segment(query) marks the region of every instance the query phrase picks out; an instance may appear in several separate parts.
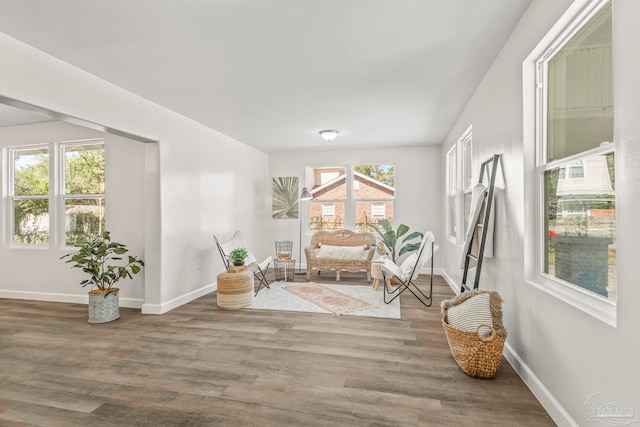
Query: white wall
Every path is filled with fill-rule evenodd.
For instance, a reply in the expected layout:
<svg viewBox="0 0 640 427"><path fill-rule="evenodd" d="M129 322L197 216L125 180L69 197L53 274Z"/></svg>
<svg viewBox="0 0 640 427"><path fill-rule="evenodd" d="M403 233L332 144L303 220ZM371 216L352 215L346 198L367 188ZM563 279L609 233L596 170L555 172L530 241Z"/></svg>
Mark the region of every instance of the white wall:
<svg viewBox="0 0 640 427"><path fill-rule="evenodd" d="M637 357L637 326L640 322L640 312L634 307L640 299L633 259L640 230L637 214L640 203L640 140L640 84L637 78L640 73L640 58L637 53L640 31L635 22L640 13L640 3L633 0L614 0L614 66L617 209L617 266L618 283L617 327L613 327L563 302L525 281L525 224L534 213L532 194L526 182L531 171L534 146L524 145L523 124L523 90L531 90L523 86L523 61L573 2L566 0L534 0L532 4L455 124L442 147L441 160L444 165L447 151L469 125L473 125L474 167L493 153L502 153L503 178L497 193L495 259L485 259L480 287L497 290L503 296L505 323L509 333L506 355L559 425L587 425L592 412L583 404L589 394L600 393L628 408L640 409L640 392L637 375L633 374ZM445 240L443 247L443 266L454 287L459 286L461 271L458 266L461 248ZM444 187L440 199L445 200Z"/></svg>
<svg viewBox="0 0 640 427"><path fill-rule="evenodd" d="M439 206L442 171L440 160L440 146L435 147L399 147L391 149L378 149L347 151L330 151L274 154L269 159L269 177L295 176L299 177L300 189L305 185L305 167L310 166L327 166L387 163L394 163L396 172L396 195L394 224L407 224L412 231L432 231L440 244L443 239L442 232L442 212ZM269 218L269 237L271 254L275 251L274 242L278 240L290 240L294 242L294 253L297 259L299 252L299 220L291 219L275 219ZM303 236L302 248L309 243L310 235ZM435 267L439 266L439 256L437 252L434 261ZM302 265L307 265L302 252ZM272 194L269 190L269 201Z"/></svg>
<svg viewBox="0 0 640 427"><path fill-rule="evenodd" d="M110 231L113 239L127 245L131 253L144 257L144 220L145 208L143 195L144 183L144 144L121 137L62 122L51 122L24 126L0 127L0 148L18 145L40 144L98 138L103 138L105 142L106 229ZM69 251L41 247L13 247L3 244L0 248L0 269L3 273L0 282L0 297L23 298L87 303L87 290L78 284L85 278L81 270L73 269L58 258ZM121 285L120 300L122 306L140 307L144 300L144 271L129 283ZM9 218L2 217L0 231L0 242L9 243L12 237L8 228ZM4 182L7 159L2 157L0 168L0 179Z"/></svg>
<svg viewBox="0 0 640 427"><path fill-rule="evenodd" d="M270 211L269 205L268 159L266 155L218 132L141 98L39 51L0 32L0 49L4 63L0 70L0 96L46 109L101 127L158 142L158 149L145 145L144 183L145 187L144 254L147 265L145 269L145 300L141 311L148 313L162 313L212 290L211 285L222 268L214 249L212 233L223 233L241 227L251 239L252 247L266 248L265 231Z"/></svg>

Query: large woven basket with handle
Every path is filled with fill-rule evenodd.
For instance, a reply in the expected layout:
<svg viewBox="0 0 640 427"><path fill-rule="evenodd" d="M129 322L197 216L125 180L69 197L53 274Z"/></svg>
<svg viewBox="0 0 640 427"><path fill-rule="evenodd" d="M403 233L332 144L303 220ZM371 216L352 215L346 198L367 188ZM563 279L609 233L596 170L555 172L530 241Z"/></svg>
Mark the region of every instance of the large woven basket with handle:
<svg viewBox="0 0 640 427"><path fill-rule="evenodd" d="M451 300L443 301L441 307L443 317L442 322L452 355L463 372L470 376L480 378L491 378L496 375L500 363L507 334L502 322L502 311L501 306L502 300L496 291L473 291L466 292ZM455 328L448 323L447 315L449 307L459 304L481 292L488 292L490 296L493 325L478 325L475 331L466 331ZM488 328L492 331L489 336L483 336L479 333L481 328Z"/></svg>

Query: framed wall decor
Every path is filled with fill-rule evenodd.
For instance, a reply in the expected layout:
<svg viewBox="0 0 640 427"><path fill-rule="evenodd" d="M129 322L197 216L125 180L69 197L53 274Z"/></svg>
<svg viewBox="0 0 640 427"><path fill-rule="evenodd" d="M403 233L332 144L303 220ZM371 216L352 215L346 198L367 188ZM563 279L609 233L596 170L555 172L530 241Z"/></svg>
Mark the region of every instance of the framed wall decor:
<svg viewBox="0 0 640 427"><path fill-rule="evenodd" d="M272 184L272 217L275 219L280 219L299 218L299 202L298 177L274 177Z"/></svg>

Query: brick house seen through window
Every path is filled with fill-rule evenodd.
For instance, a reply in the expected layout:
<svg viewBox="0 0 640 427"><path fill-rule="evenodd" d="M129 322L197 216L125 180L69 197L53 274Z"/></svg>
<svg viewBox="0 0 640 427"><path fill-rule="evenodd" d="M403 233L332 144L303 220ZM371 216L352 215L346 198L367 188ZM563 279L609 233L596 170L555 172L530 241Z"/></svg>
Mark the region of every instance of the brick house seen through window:
<svg viewBox="0 0 640 427"><path fill-rule="evenodd" d="M374 178L353 170L351 172L352 186L352 197L348 197L346 168L339 168L340 173L332 176L332 179L314 186L310 189L314 199L309 204L309 227L311 231L345 228L355 229L361 231L371 231L369 224L374 223L381 219L393 220L393 207L395 195L395 188ZM315 176L328 176L323 174L314 173Z"/></svg>

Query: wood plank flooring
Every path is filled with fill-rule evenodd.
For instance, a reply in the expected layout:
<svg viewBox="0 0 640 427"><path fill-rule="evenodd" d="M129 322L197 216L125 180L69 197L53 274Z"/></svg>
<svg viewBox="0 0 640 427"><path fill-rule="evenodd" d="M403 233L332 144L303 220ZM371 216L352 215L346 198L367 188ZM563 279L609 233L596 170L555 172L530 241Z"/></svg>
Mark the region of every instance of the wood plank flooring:
<svg viewBox="0 0 640 427"><path fill-rule="evenodd" d="M259 310L224 311L217 308L215 292L163 315L141 315L139 310L122 308L120 320L104 325L88 325L85 305L0 299L0 426L369 426L543 426L555 424L505 360L494 380L473 379L461 372L450 353L440 320L439 302L454 295L439 276L435 281L433 307L425 308L409 293L401 297L402 320ZM365 285L362 274L344 274L341 283ZM333 282L335 275L324 273L312 280ZM303 276L295 276L297 281L305 281Z"/></svg>

